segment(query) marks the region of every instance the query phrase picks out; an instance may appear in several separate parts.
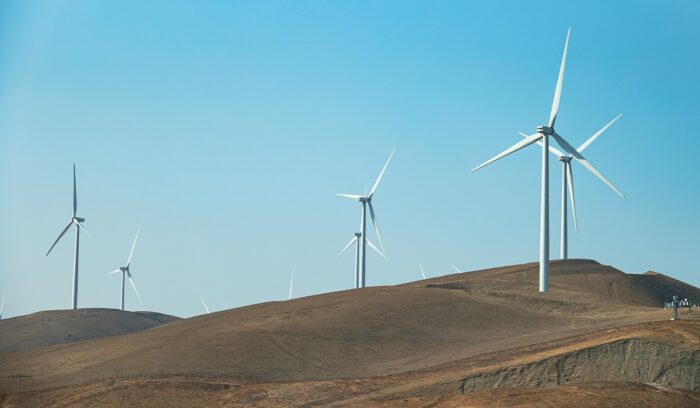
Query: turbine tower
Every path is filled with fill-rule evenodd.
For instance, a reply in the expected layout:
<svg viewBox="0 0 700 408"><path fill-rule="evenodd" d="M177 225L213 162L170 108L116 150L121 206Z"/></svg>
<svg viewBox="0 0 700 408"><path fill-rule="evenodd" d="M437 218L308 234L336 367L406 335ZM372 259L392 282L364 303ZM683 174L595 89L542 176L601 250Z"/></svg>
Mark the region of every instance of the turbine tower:
<svg viewBox="0 0 700 408"><path fill-rule="evenodd" d="M140 232L140 228L139 228L134 239L128 259L126 265L118 269L108 273L110 275L121 272L122 273L121 290L121 297L120 310L125 310L125 280L127 276L132 287L141 305L143 304L139 294L133 280L133 278L130 272L130 265L132 258L133 252Z"/></svg>
<svg viewBox="0 0 700 408"><path fill-rule="evenodd" d="M540 263L539 274L539 292L544 293L549 292L549 182L549 158L548 154L551 135L559 146L590 171L597 175L600 174L577 150L555 131L555 123L557 118L562 89L571 29L568 31L552 106L548 126L539 125L536 132L480 165L471 170L473 172L493 162L539 141L542 142L541 205L540 240L540 250L539 259Z"/></svg>
<svg viewBox="0 0 700 408"><path fill-rule="evenodd" d="M561 230L560 249L561 259L568 259L568 229L567 190L570 198L575 231L578 232L573 177L573 171L571 165L573 157L571 154L566 154L549 145L549 151L559 159L562 163L562 194L561 201L562 205L561 210ZM621 113L592 136L580 146L576 149L580 154L609 127L623 115ZM624 198L624 194L618 189L600 173L592 173L601 180L620 196ZM526 138L529 136L519 131L520 135ZM536 142L541 145L543 142Z"/></svg>
<svg viewBox="0 0 700 408"><path fill-rule="evenodd" d="M360 272L359 268L360 260L360 245L356 243L358 243L362 235L359 231L353 234L354 236L348 243L340 252L338 255L339 256L347 250L351 245L356 244L355 267L355 288L359 288L360 282ZM367 238L367 245L375 251L381 256L385 259L387 259L385 255Z"/></svg>
<svg viewBox="0 0 700 408"><path fill-rule="evenodd" d="M361 195L345 194L336 194L339 196L352 199L360 202L362 206L361 217L360 246L359 279L359 287L364 289L366 274L366 245L367 241L366 226L366 217L367 207L369 207L370 215L383 253L385 252L374 210L372 204L372 199L381 180L397 148L394 148L376 180L368 194Z"/></svg>
<svg viewBox="0 0 700 408"><path fill-rule="evenodd" d="M81 223L86 220L83 218L77 217L77 188L75 164L73 164L73 208L72 217L67 225L60 234L46 254L47 257L49 254L59 241L66 233L73 224L76 228L74 258L73 279L72 298L72 308L77 310L78 286L78 276L79 254L79 237L81 228L86 232L87 232Z"/></svg>

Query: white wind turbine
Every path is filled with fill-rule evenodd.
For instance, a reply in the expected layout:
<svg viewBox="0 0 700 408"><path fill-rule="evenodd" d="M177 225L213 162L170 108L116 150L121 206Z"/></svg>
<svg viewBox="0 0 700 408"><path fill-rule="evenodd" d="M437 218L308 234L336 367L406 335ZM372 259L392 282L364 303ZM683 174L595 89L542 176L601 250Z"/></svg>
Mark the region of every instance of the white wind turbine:
<svg viewBox="0 0 700 408"><path fill-rule="evenodd" d="M348 248L354 244L356 244L355 259L355 288L359 288L360 282L360 272L359 268L360 262L360 247L359 242L362 235L359 231L353 234L353 237L343 249L339 252L338 256L345 252ZM367 245L375 251L386 260L388 258L367 238Z"/></svg>
<svg viewBox="0 0 700 408"><path fill-rule="evenodd" d="M419 263L419 266L420 270L423 280L427 279L426 274L425 276L424 270L421 263Z"/></svg>
<svg viewBox="0 0 700 408"><path fill-rule="evenodd" d="M292 269L292 271L289 288L288 300L291 300L292 298L293 288L294 272Z"/></svg>
<svg viewBox="0 0 700 408"><path fill-rule="evenodd" d="M361 195L345 194L336 194L339 196L356 200L361 203L362 207L361 218L360 244L359 280L359 287L365 287L366 269L366 245L367 241L366 226L366 217L367 207L369 207L370 215L382 250L382 254L385 253L384 248L374 210L372 204L372 199L381 180L397 148L394 148L376 180L368 194Z"/></svg>
<svg viewBox="0 0 700 408"><path fill-rule="evenodd" d="M4 305L6 296L6 292L7 291L3 292L2 302L0 304L0 319L2 319L2 314L4 309Z"/></svg>
<svg viewBox="0 0 700 408"><path fill-rule="evenodd" d="M141 305L143 304L137 289L134 283L133 278L130 271L130 265L132 258L135 246L140 232L140 228L138 228L135 238L133 242L129 256L126 265L118 269L108 273L108 275L115 274L121 272L122 276L121 289L121 298L120 309L123 311L125 308L125 280L127 276L132 287Z"/></svg>
<svg viewBox="0 0 700 408"><path fill-rule="evenodd" d="M549 146L550 153L554 154L562 164L562 194L561 201L562 205L561 210L561 230L560 249L561 259L568 259L568 231L567 190L570 198L575 231L578 232L573 177L573 171L571 166L571 162L574 157L570 154L566 154L551 146ZM602 128L576 149L580 154L609 127L623 115L621 113ZM623 193L619 190L600 173L592 173L601 180L620 196L624 197ZM520 131L520 135L526 138L529 136ZM537 143L541 145L542 141Z"/></svg>
<svg viewBox="0 0 700 408"><path fill-rule="evenodd" d="M60 234L46 254L47 257L49 254L59 241L66 233L71 226L75 225L76 229L74 257L73 281L72 296L72 308L77 310L78 286L78 276L79 254L79 237L81 228L86 232L87 232L81 223L86 220L83 218L77 217L77 188L75 164L73 164L73 209L72 216L68 224Z"/></svg>
<svg viewBox="0 0 700 408"><path fill-rule="evenodd" d="M207 305L205 301L201 295L200 298L200 299L203 306L207 314L211 313L210 310Z"/></svg>
<svg viewBox="0 0 700 408"><path fill-rule="evenodd" d="M549 148L549 136L553 137L560 146L576 160L593 173L602 178L599 172L572 146L560 135L556 132L554 127L557 117L561 95L565 69L571 28L568 31L558 78L555 90L548 126L539 125L536 132L480 165L471 170L473 172L493 162L541 140L542 146L541 206L540 245L539 292L546 293L549 289L549 160L548 152Z"/></svg>

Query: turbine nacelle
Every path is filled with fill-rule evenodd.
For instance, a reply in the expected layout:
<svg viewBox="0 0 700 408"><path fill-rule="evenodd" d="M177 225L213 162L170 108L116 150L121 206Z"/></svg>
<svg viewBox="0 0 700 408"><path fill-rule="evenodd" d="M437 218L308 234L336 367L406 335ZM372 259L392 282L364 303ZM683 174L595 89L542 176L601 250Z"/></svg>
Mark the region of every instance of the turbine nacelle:
<svg viewBox="0 0 700 408"><path fill-rule="evenodd" d="M573 156L569 155L561 155L557 157L559 161L561 161L567 163L571 162L571 161L573 158Z"/></svg>
<svg viewBox="0 0 700 408"><path fill-rule="evenodd" d="M85 222L85 219L83 218L77 217L73 217L73 220L78 222L80 223Z"/></svg>
<svg viewBox="0 0 700 408"><path fill-rule="evenodd" d="M542 125L536 127L537 133L538 133L549 136L550 135L554 133L554 131L553 127L546 126Z"/></svg>

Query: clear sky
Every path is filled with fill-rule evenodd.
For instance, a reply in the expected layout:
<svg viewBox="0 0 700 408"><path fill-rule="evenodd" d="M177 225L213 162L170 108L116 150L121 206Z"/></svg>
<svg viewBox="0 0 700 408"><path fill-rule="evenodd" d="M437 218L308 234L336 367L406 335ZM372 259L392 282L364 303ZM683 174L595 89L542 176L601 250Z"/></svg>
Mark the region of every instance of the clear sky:
<svg viewBox="0 0 700 408"><path fill-rule="evenodd" d="M90 234L81 236L80 307L119 307L119 278L105 274L125 263L137 226L142 228L131 266L145 306L127 291L127 308L188 316L204 312L198 297L203 295L212 311L286 298L291 271L295 269L295 297L347 289L353 286L353 254L336 255L358 227L361 206L335 193L360 193L371 185L393 147L398 149L374 200L389 261L368 253L368 285L394 284L420 279L419 261L429 276L451 273L450 263L467 270L534 261L538 258L540 150L532 146L471 175L468 170L519 140L517 130L531 132L548 118L567 27L573 28L557 130L577 146L621 111L625 115L586 151L588 159L627 195L623 200L574 162L580 233L570 236L570 257L595 259L633 274L655 269L700 287L697 259L700 197L700 100L699 5L698 1L482 2L285 1L281 2L57 1L5 1L0 5L0 291L8 290L5 316L70 307L74 234L65 237L48 257L43 256L71 215L71 165L77 162L79 211ZM553 160L551 178L552 256L559 253L560 164Z"/></svg>

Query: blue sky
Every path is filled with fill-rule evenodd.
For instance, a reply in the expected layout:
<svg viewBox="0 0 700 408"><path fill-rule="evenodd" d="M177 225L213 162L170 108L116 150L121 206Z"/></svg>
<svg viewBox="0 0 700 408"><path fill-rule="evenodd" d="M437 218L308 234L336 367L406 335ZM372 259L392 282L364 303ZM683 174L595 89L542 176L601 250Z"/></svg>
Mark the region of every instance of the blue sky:
<svg viewBox="0 0 700 408"><path fill-rule="evenodd" d="M335 256L357 228L360 206L334 193L358 193L371 185L392 148L398 149L374 200L389 261L368 254L368 285L394 284L420 279L419 261L430 276L450 273L450 263L469 270L537 260L539 232L539 150L533 146L471 175L468 170L519 140L517 130L531 132L548 118L567 27L573 28L557 130L577 146L621 111L625 115L587 150L587 158L627 195L623 200L581 167L574 164L580 233L570 237L570 257L595 259L634 274L654 269L700 287L696 257L700 199L698 52L700 5L696 1L652 2L626 1L570 4L561 2L268 2L10 1L0 3L0 289L8 292L5 316L70 307L73 236L65 238L48 258L43 255L71 215L71 163L78 165L79 214L91 234L81 236L80 307L118 307L119 279L105 274L125 262L137 226L142 228L132 267L145 306L127 292L127 309L152 310L184 316L202 313L200 294L214 310L286 298L291 270L295 270L295 297L345 289L353 285L353 255ZM554 160L551 174L552 256L558 255L560 167Z"/></svg>

